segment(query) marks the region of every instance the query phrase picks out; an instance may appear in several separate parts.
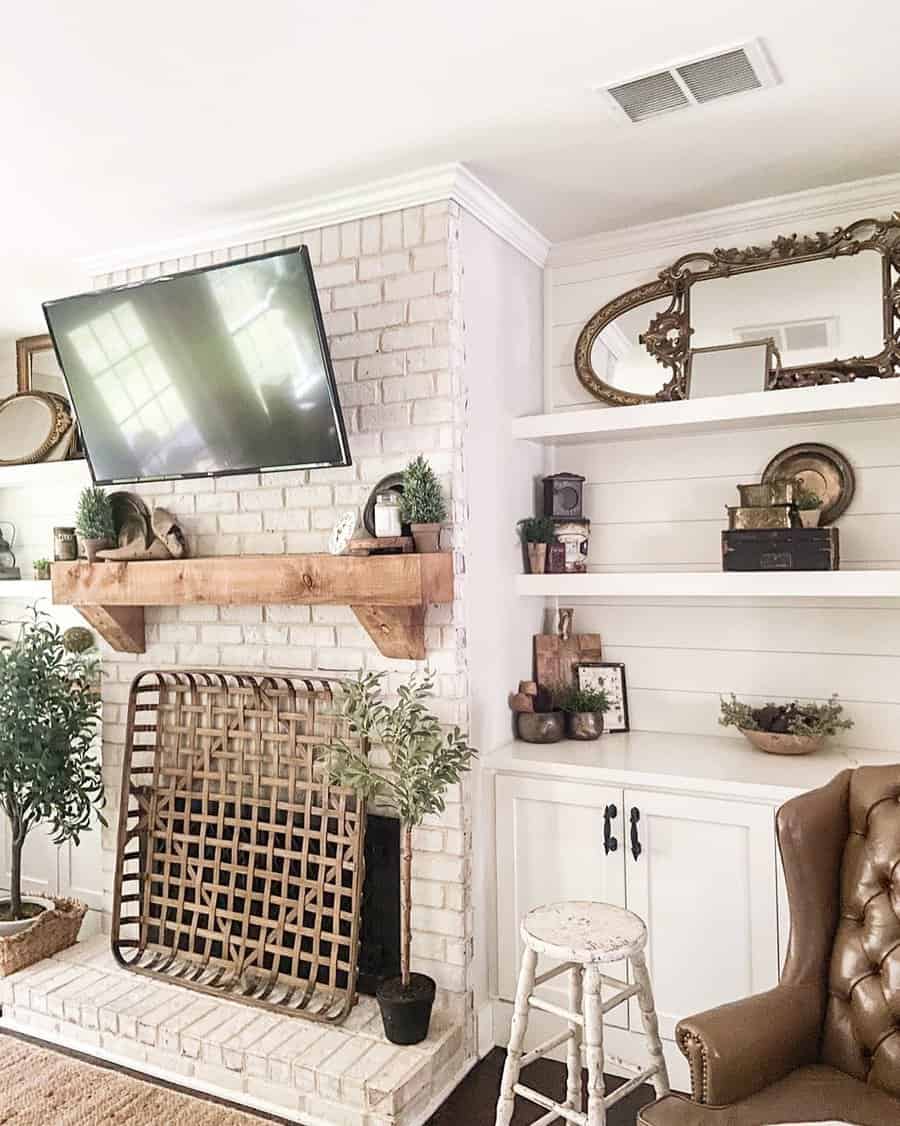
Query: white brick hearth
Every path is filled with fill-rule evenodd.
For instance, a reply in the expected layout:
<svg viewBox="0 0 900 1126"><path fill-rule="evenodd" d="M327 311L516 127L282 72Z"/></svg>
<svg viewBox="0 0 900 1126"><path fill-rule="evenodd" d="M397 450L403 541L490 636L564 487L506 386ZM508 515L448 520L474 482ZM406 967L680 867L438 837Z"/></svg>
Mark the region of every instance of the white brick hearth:
<svg viewBox="0 0 900 1126"><path fill-rule="evenodd" d="M376 1001L363 996L340 1028L207 996L167 982L157 982L119 967L111 954L108 938L99 935L7 978L0 985L2 1026L19 1030L297 1121L322 1126L419 1126L459 1079L463 1065L463 1028L443 1013L435 1013L428 1040L414 1047L396 1047L385 1040Z"/></svg>

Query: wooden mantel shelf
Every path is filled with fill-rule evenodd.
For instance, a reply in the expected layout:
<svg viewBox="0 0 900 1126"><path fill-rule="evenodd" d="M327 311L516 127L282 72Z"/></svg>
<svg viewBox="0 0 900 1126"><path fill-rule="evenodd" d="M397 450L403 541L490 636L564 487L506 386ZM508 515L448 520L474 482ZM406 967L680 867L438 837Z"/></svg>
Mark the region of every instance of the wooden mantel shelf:
<svg viewBox="0 0 900 1126"><path fill-rule="evenodd" d="M74 605L91 625L118 651L144 653L144 608L148 606L172 606L201 603L222 605L309 604L348 604L384 656L405 659L425 659L424 618L426 605L453 601L453 566L451 553L356 557L321 554L274 556L242 556L142 562L54 563L51 569L53 603Z"/></svg>

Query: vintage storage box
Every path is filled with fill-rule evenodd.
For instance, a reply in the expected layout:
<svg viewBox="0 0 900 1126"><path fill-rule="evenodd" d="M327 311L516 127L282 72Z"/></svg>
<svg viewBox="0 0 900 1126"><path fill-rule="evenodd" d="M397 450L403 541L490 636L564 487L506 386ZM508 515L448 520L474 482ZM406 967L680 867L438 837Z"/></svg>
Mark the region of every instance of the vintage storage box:
<svg viewBox="0 0 900 1126"><path fill-rule="evenodd" d="M839 569L839 530L834 527L822 528L794 528L763 530L735 530L722 532L723 571L827 571Z"/></svg>

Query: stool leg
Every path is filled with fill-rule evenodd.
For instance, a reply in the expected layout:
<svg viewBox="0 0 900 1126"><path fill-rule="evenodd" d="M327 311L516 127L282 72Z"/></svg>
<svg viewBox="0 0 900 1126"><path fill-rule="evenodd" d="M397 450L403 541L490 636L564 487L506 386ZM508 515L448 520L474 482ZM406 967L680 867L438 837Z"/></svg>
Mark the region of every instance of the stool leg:
<svg viewBox="0 0 900 1126"><path fill-rule="evenodd" d="M501 1082L500 1094L498 1099L495 1122L496 1126L509 1126L513 1113L515 1096L513 1088L519 1079L524 1042L528 1024L529 1000L534 984L537 955L533 950L526 948L523 955L518 981L509 1042Z"/></svg>
<svg viewBox="0 0 900 1126"><path fill-rule="evenodd" d="M651 1063L658 1069L652 1080L657 1098L669 1093L669 1082L666 1063L660 1039L656 1012L650 977L643 952L631 955L630 960L635 982L639 987L638 1000Z"/></svg>
<svg viewBox="0 0 900 1126"><path fill-rule="evenodd" d="M603 1069L604 1065L601 984L600 972L595 965L587 965L584 969L584 1001L583 1006L585 1051L588 1076L586 1126L606 1126L606 1109L604 1101L605 1089Z"/></svg>
<svg viewBox="0 0 900 1126"><path fill-rule="evenodd" d="M582 1089L581 1026L577 1023L570 1020L569 1025L571 1036L567 1046L567 1073L566 1106L577 1111L583 1111ZM582 982L582 967L576 967L569 971L568 1007L570 1012L581 1013L583 993Z"/></svg>

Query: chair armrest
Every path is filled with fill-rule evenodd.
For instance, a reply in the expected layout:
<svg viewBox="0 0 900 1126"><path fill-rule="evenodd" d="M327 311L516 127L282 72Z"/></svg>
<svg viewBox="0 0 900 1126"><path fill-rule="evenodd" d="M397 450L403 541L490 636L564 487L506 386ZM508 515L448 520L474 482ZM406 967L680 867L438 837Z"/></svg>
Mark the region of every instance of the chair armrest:
<svg viewBox="0 0 900 1126"><path fill-rule="evenodd" d="M816 1061L825 1005L824 991L818 984L781 984L767 992L716 1008L681 1021L676 1028L677 1043L689 1062L694 1101L702 1104L730 1105L772 1084L797 1068Z"/></svg>

